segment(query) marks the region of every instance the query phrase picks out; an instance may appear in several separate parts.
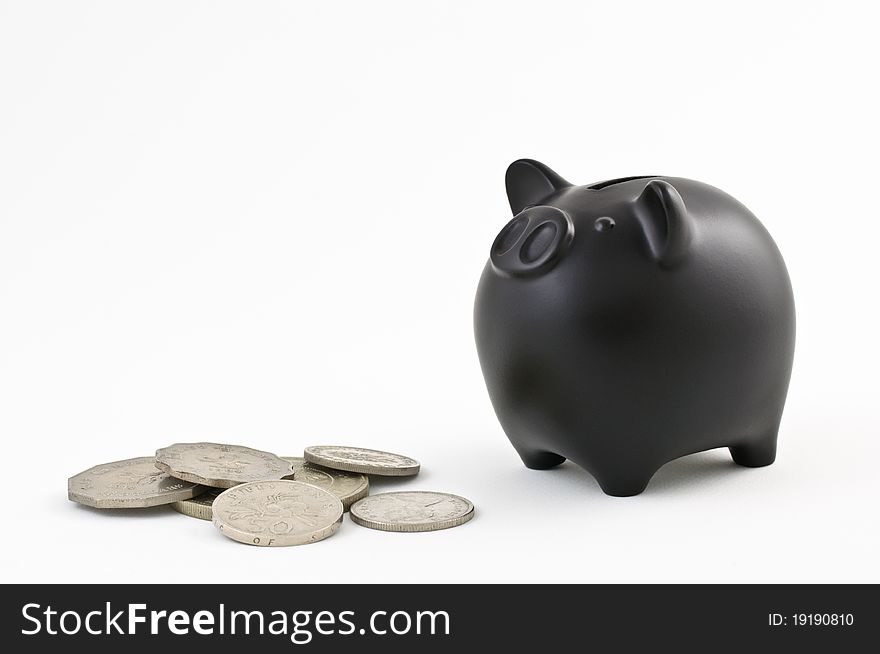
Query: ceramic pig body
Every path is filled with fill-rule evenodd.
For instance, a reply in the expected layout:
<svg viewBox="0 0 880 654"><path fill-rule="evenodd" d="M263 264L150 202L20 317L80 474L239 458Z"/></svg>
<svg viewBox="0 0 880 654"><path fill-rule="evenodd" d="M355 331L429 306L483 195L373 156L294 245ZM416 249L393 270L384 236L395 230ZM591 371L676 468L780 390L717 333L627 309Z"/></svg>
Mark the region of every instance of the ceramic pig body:
<svg viewBox="0 0 880 654"><path fill-rule="evenodd" d="M506 182L514 217L495 239L475 297L475 336L482 369L494 408L506 434L528 468L545 469L569 459L592 473L606 494L624 496L641 493L659 466L682 455L728 446L736 464L755 467L772 463L792 365L795 335L795 312L791 286L784 262L770 235L747 208L719 189L688 179L658 176L631 178L575 187L538 162L522 159L509 166Z"/></svg>

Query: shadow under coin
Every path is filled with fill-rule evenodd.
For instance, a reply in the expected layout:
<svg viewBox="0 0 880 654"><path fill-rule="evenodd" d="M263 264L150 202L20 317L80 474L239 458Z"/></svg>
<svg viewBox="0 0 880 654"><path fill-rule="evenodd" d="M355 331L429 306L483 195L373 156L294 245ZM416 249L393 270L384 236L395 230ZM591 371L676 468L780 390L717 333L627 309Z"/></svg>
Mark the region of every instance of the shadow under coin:
<svg viewBox="0 0 880 654"><path fill-rule="evenodd" d="M77 503L71 502L77 509L96 515L115 518L154 518L158 516L171 514L176 512L171 509L170 505L162 505L153 507L139 508L113 509L101 509L92 507Z"/></svg>

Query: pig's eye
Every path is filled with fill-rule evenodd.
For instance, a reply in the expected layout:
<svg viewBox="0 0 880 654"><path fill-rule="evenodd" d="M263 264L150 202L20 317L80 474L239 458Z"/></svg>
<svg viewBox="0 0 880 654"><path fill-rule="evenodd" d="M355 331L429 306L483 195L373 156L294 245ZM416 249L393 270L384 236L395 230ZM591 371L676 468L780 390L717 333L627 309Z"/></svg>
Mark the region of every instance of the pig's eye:
<svg viewBox="0 0 880 654"><path fill-rule="evenodd" d="M608 217L600 217L595 220L594 225L594 229L598 232L607 232L611 230L615 227L615 222L612 218Z"/></svg>

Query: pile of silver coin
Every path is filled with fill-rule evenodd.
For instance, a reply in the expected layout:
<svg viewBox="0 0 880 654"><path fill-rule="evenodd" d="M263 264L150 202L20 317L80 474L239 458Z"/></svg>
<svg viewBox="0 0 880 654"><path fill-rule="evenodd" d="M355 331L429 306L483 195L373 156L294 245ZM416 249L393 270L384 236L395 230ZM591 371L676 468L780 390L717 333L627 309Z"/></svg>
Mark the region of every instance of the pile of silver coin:
<svg viewBox="0 0 880 654"><path fill-rule="evenodd" d="M201 442L179 443L157 450L155 457L141 457L97 465L68 479L68 499L97 509L132 509L168 505L184 515L211 521L222 534L235 541L260 546L286 546L312 543L331 536L339 529L346 511L355 524L384 531L405 532L429 531L459 526L474 517L474 505L462 496L430 491L403 491L369 495L369 476L410 477L419 474L420 462L402 455L362 448L326 445L306 447L302 457L284 457L238 445Z"/></svg>

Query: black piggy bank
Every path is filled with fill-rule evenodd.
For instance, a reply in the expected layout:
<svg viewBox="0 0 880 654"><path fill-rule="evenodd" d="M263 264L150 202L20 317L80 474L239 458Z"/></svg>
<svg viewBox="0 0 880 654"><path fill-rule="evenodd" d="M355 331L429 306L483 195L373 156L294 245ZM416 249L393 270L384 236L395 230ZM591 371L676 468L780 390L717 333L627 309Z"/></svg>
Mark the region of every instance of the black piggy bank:
<svg viewBox="0 0 880 654"><path fill-rule="evenodd" d="M504 431L527 467L546 470L568 459L590 472L608 495L629 496L642 492L657 469L674 458L717 447L729 447L733 460L741 466L764 467L775 460L777 436L791 373L795 336L795 311L790 280L780 252L764 227L746 207L716 187L684 178L653 176L629 177L576 187L539 162L519 159L506 170L507 194L514 217L495 238L476 295L474 314L476 344L489 395Z"/></svg>

